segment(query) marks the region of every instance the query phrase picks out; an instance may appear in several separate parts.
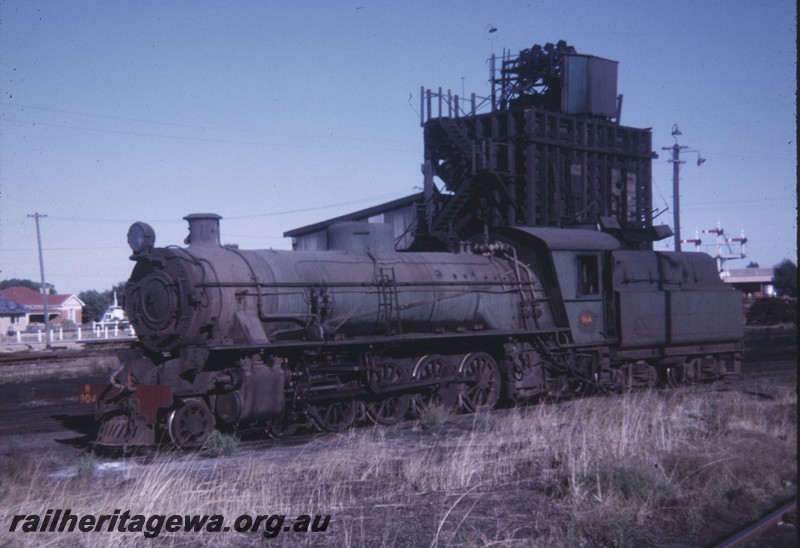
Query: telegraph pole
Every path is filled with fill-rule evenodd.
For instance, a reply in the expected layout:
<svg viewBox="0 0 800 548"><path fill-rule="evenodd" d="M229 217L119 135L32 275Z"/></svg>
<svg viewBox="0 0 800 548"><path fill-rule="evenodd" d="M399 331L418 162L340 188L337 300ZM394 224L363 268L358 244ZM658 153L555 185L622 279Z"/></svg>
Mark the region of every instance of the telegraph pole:
<svg viewBox="0 0 800 548"><path fill-rule="evenodd" d="M675 144L671 147L662 147L662 150L671 150L673 159L669 160L673 165L673 221L674 243L674 249L677 253L681 251L680 218L679 183L680 164L686 162L680 160L680 150L688 148L685 146L680 146L677 141L677 135L681 134L675 124L672 134L675 139Z"/></svg>
<svg viewBox="0 0 800 548"><path fill-rule="evenodd" d="M699 151L693 150L689 151L687 146L682 146L678 144L677 136L682 135L676 123L673 127L671 134L675 140L673 147L662 147L662 150L671 151L673 159L667 160L673 164L673 215L674 249L677 253L681 251L680 220L680 200L679 195L680 165L686 161L680 159L680 154L683 149L689 152L695 152L698 154L697 165L701 165L707 160L699 155Z"/></svg>
<svg viewBox="0 0 800 548"><path fill-rule="evenodd" d="M49 322L48 293L45 278L41 236L40 232L39 219L47 216L37 213L27 216L35 219L36 227L38 250L40 267L41 283L41 289L43 297L44 316L46 343L46 348L51 349L51 336Z"/></svg>

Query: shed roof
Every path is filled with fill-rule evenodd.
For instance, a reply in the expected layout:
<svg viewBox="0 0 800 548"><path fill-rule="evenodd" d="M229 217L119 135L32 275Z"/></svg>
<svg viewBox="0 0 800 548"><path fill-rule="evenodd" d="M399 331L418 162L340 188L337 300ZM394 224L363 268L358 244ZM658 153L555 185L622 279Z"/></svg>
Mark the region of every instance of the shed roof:
<svg viewBox="0 0 800 548"><path fill-rule="evenodd" d="M363 220L373 216L406 207L415 203L422 203L423 199L423 193L417 193L388 202L316 223L297 228L284 232L284 237L297 237L327 229L331 225L337 223L346 221Z"/></svg>

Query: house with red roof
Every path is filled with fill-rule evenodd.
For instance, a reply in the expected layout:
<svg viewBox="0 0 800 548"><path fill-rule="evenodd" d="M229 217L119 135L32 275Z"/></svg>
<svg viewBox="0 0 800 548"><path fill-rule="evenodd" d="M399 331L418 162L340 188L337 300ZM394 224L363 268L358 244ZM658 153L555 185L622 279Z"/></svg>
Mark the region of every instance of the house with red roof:
<svg viewBox="0 0 800 548"><path fill-rule="evenodd" d="M25 323L26 314L30 309L6 297L0 295L0 336L13 333L24 330L24 327L20 327Z"/></svg>
<svg viewBox="0 0 800 548"><path fill-rule="evenodd" d="M0 296L22 307L10 312L14 319L9 316L9 321L14 323L14 331L24 331L31 324L44 324L44 296L39 292L23 286L17 286L0 290ZM54 325L60 324L68 319L78 325L82 324L82 310L84 304L76 295L62 294L51 294L47 296L49 321ZM20 316L20 312L24 312L24 317Z"/></svg>

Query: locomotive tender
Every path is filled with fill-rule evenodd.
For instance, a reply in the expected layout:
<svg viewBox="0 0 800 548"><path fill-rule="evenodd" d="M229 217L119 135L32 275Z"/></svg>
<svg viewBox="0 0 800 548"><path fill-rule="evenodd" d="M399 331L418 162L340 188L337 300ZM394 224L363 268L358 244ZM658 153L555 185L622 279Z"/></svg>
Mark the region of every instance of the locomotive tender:
<svg viewBox="0 0 800 548"><path fill-rule="evenodd" d="M544 396L558 398L589 390L612 390L719 378L729 371L738 371L744 322L740 295L720 282L713 259L706 254L626 250L615 237L598 230L520 227L497 228L486 237L463 243L457 252L395 252L391 227L382 224L344 223L329 228L327 251L240 250L236 245L220 245L220 216L196 213L185 218L189 223L188 247L155 247L155 233L147 223L134 223L127 234L135 266L126 287L125 308L140 343L120 356L123 367L112 374L110 385L84 385L80 400L93 404L98 425L96 445L119 448L156 444L166 438L180 448L201 447L213 430L258 428L279 435L306 423L326 431L341 431L364 416L379 424L392 424L432 404L471 411L492 409L501 400L515 402Z"/></svg>

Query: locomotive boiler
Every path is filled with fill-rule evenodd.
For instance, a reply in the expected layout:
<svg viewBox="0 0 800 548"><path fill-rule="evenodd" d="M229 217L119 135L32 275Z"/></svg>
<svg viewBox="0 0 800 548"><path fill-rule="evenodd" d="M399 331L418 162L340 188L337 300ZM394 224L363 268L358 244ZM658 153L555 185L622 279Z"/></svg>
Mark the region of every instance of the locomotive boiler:
<svg viewBox="0 0 800 548"><path fill-rule="evenodd" d="M278 436L301 425L339 432L363 417L387 425L432 405L473 411L493 408L501 399L512 402L545 396L559 398L590 390L605 390L712 379L738 369L743 323L740 296L720 281L713 259L703 254L624 250L616 238L597 230L518 227L498 229L484 237L461 244L457 252L396 252L391 227L382 224L346 223L330 227L326 251L243 250L220 242L220 217L213 214L189 214L187 247L155 247L155 231L144 222L132 225L127 235L136 265L127 284L124 306L140 344L120 356L122 365L107 385L84 385L81 400L93 404L98 426L96 445L121 448L155 444L166 438L179 447L200 447L214 429L261 429Z"/></svg>

